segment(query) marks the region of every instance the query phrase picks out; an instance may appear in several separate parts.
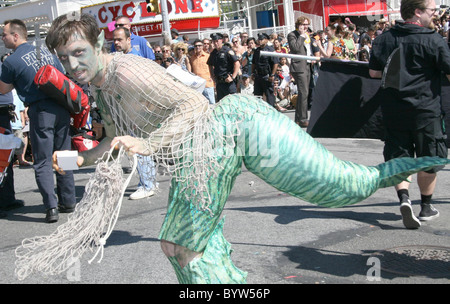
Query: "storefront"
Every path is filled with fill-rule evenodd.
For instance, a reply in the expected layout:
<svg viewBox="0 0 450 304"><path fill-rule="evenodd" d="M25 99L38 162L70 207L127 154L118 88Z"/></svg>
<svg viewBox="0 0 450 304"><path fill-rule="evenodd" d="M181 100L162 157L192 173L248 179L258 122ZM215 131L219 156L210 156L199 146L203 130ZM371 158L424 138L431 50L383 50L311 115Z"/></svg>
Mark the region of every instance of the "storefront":
<svg viewBox="0 0 450 304"><path fill-rule="evenodd" d="M88 6L80 8L82 12L92 14L97 18L100 28L105 29L106 39L111 39L114 26L114 21L117 16L122 15L129 17L132 24L132 31L137 35L146 37L154 35L160 36L162 32L162 15L147 12L145 1L141 2L133 2L129 1L114 1ZM218 28L220 24L220 18L218 1L204 0L167 0L168 15L171 28L176 29L180 32L184 32L188 31L199 32L208 29Z"/></svg>
<svg viewBox="0 0 450 304"><path fill-rule="evenodd" d="M139 1L129 1L81 0L75 2L67 0L44 0L40 1L28 1L5 7L0 7L0 28L5 20L15 18L23 20L26 24L29 31L29 41L31 42L44 37L52 21L60 15L75 11L92 14L98 21L99 26L105 30L106 38L111 40L115 17L122 15L128 16L132 21L132 29L136 34L146 37L152 36L160 39L162 30L162 18L160 14L153 14L147 12L145 0ZM194 32L198 33L210 29L210 30L218 28L220 24L219 2L215 0L166 0L169 14L170 26L182 32ZM0 55L9 51L0 42ZM36 24L39 24L40 32L39 36L35 36L35 30Z"/></svg>
<svg viewBox="0 0 450 304"><path fill-rule="evenodd" d="M315 0L305 0L301 1L292 1L293 11L315 16L321 17L323 29L330 23L340 18L343 22L348 16L351 21L357 25L362 25L366 26L370 23L373 23L382 18L387 18L389 15L398 13L398 9L396 9L396 5L387 2L393 2L395 1L379 0L323 0L319 1ZM275 1L279 4L278 10L280 18L280 25L285 25L284 14L285 10L282 8L285 4L284 0Z"/></svg>

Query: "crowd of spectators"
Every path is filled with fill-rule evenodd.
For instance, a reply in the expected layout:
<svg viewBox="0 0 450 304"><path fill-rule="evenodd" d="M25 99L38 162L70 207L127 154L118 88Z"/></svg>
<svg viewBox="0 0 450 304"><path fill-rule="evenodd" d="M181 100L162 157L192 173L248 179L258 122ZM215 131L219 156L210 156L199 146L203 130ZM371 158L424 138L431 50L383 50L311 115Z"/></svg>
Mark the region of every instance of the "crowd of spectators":
<svg viewBox="0 0 450 304"><path fill-rule="evenodd" d="M366 27L362 26L356 26L349 18L339 19L334 20L323 30L313 31L309 27L308 32L312 42L318 51L313 56L365 62L369 62L372 41L395 24L395 20L389 21L383 18ZM193 60L198 58L199 49L195 49L201 46L204 56L208 57L214 48L211 38L198 39L179 34L178 30L172 29L172 43L168 45L153 45L156 62L166 68L175 63L190 72L206 79L210 89L215 87L213 76L205 68L201 68L201 76L193 69ZM238 93L252 94L254 79L252 75L252 56L258 46L258 37L251 37L246 31L235 35L223 34L223 44L229 47L239 59L240 65L239 75L235 80ZM280 60L281 64L274 81L276 101L286 108L295 108L295 99L298 92L294 78L289 73L290 58L285 57ZM273 47L275 52L286 54L290 54L289 46L286 35L281 32L271 32L268 44ZM448 31L448 14L444 12L435 20L436 29L446 40ZM311 75L315 78L312 82L312 87L317 80L318 73L313 71ZM199 71L199 63L196 63L196 70ZM201 62L206 65L207 58Z"/></svg>
<svg viewBox="0 0 450 304"><path fill-rule="evenodd" d="M367 28L363 27L358 27L347 18L344 20L337 20L333 22L324 30L313 31L309 28L309 35L314 43L320 46L321 51L314 54L316 56L348 60L369 61L371 42L379 35L393 25L382 19ZM172 43L168 45L153 45L156 62L166 68L172 64L177 64L189 72L196 74L192 67L192 62L196 55L196 45L202 45L202 51L208 56L213 50L213 44L210 38L198 39L190 39L188 35L180 36L177 30L172 30ZM258 46L258 37L251 37L246 31L231 36L223 32L223 44L229 47L239 59L240 65L240 72L235 81L238 89L238 93L252 94L254 78L252 74L252 56ZM294 78L289 73L290 58L281 58L279 72L274 83L277 102L288 108L295 108L295 99L298 93ZM286 35L281 32L274 32L269 35L268 45L272 46L275 52L286 54L290 54L289 46ZM211 83L213 77L207 77L203 68L201 77L206 78L207 82ZM317 78L317 73L311 74Z"/></svg>

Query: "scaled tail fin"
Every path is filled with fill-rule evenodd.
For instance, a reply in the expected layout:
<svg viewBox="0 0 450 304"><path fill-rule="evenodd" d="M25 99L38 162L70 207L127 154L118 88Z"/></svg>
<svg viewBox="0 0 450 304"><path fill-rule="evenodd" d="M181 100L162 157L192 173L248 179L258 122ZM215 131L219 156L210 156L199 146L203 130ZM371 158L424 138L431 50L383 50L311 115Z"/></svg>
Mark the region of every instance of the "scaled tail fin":
<svg viewBox="0 0 450 304"><path fill-rule="evenodd" d="M435 157L421 157L419 158L397 158L375 166L379 170L380 174L380 181L379 188L383 188L393 186L407 180L410 175L416 173L420 171L426 171L436 167L440 167L442 168L446 165L450 163L450 159Z"/></svg>

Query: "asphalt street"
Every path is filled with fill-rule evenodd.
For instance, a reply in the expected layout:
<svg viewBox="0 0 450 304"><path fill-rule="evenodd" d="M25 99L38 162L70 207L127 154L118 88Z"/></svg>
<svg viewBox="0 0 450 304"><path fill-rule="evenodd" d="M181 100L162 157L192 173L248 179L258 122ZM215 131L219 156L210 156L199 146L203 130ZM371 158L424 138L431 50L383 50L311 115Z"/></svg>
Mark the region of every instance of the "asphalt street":
<svg viewBox="0 0 450 304"><path fill-rule="evenodd" d="M384 284L449 283L450 273L449 251L450 243L450 166L439 172L437 189L433 197L435 206L440 212L440 217L432 221L423 223L418 230L408 230L403 227L396 195L393 188L381 189L364 201L352 206L333 209L321 208L280 192L243 168L222 214L226 217L224 233L233 250L232 258L237 267L248 272L248 284ZM134 175L127 190L119 218L114 230L107 241L102 262L87 263L94 253L88 251L73 271L50 276L34 273L21 282L15 275L15 250L25 238L48 235L66 222L69 215L61 213L59 223L45 224L42 200L36 186L33 168L14 168L16 197L25 201L24 207L8 212L8 217L0 220L0 283L7 284L55 283L60 284L98 284L115 283L177 284L177 280L172 267L161 251L158 236L166 212L169 184L169 176L159 176L160 193L148 199L133 201L127 198L136 188L138 180ZM383 162L382 153L383 143L378 140L356 139L316 139L339 158L366 165L376 165ZM419 253L427 249L435 249L435 256L422 257L411 263L411 256L404 254L393 254L393 259L385 260L381 254L393 248L409 248L407 252ZM77 199L81 200L87 182L94 171L94 166L75 171ZM419 191L414 178L410 190L415 212L419 213ZM285 114L293 117L293 112Z"/></svg>

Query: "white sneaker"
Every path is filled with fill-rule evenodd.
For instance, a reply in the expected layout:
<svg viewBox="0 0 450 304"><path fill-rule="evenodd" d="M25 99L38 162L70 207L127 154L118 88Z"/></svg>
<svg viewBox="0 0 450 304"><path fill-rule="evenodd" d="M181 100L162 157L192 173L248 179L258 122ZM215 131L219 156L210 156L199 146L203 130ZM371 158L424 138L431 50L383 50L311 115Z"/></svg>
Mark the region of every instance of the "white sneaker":
<svg viewBox="0 0 450 304"><path fill-rule="evenodd" d="M134 200L136 200L144 198L153 196L155 194L153 190L146 190L145 188L141 187L139 187L136 191L129 196L129 199Z"/></svg>
<svg viewBox="0 0 450 304"><path fill-rule="evenodd" d="M411 202L409 199L406 201L402 201L401 203L400 210L402 217L403 222L405 227L408 229L416 229L420 227L421 225L420 221L416 217L413 212L413 208L412 207Z"/></svg>

